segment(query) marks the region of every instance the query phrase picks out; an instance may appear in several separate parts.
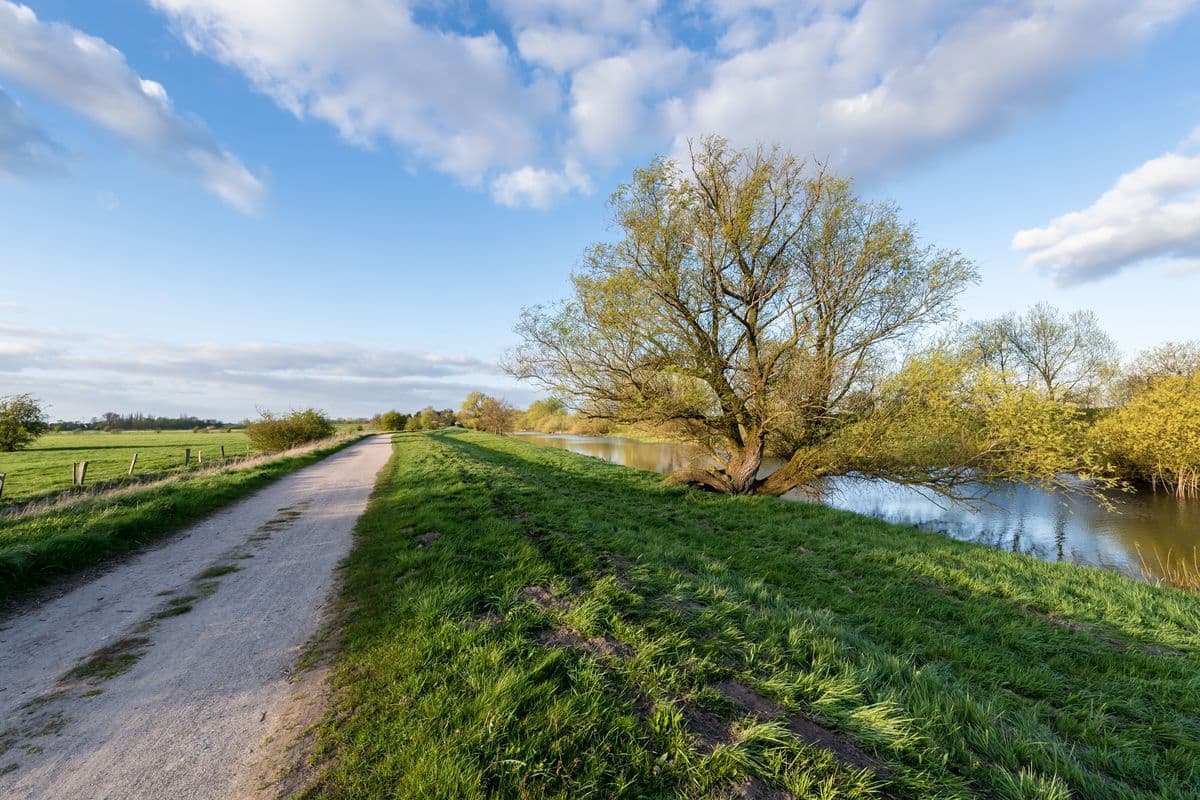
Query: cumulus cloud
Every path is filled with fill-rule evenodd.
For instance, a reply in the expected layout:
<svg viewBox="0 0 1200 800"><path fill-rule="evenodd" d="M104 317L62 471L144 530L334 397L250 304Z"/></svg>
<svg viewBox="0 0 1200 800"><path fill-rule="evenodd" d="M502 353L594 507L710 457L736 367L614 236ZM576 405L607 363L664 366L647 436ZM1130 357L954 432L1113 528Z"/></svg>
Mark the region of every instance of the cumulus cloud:
<svg viewBox="0 0 1200 800"><path fill-rule="evenodd" d="M688 135L729 131L737 141L774 141L833 162L834 166L863 177L875 176L925 156L993 132L1034 111L1062 93L1073 76L1084 66L1133 46L1189 9L1191 0L1100 0L1090 3L1026 1L979 5L953 2L894 3L887 0L867 0L861 3L834 3L822 14L796 3L762 4L757 16L768 36L744 34L728 45L735 49L713 63L709 80L687 99L677 148ZM727 20L731 30L750 17L744 3L718 3L718 18Z"/></svg>
<svg viewBox="0 0 1200 800"><path fill-rule="evenodd" d="M4 91L0 89L0 176L23 177L62 173L64 149L28 118L21 106Z"/></svg>
<svg viewBox="0 0 1200 800"><path fill-rule="evenodd" d="M666 150L682 153L688 137L720 132L738 143L777 142L862 177L872 177L1000 130L1061 96L1076 73L1098 60L1134 47L1185 13L1195 0L1010 0L981 4L944 0L898 3L893 0L701 0L683 5L647 0L492 0L468 25L444 4L409 0L314 0L301 4L276 0L146 0L166 14L193 48L241 71L252 85L298 116L324 120L349 141L368 146L384 141L470 186L488 186L499 203L540 205L587 183L570 179L559 166L574 159L587 172Z"/></svg>
<svg viewBox="0 0 1200 800"><path fill-rule="evenodd" d="M569 161L560 172L527 165L518 169L498 175L491 184L492 196L500 204L511 207L529 206L535 208L547 208L562 195L572 190L589 191L590 185L588 177L577 161Z"/></svg>
<svg viewBox="0 0 1200 800"><path fill-rule="evenodd" d="M352 415L374 413L388 407L415 409L431 403L439 407L456 407L466 393L477 388L524 402L529 392L514 388L494 364L472 357L366 347L334 343L295 345L267 343L176 345L125 337L109 337L97 340L68 331L0 322L0 384L19 392L30 391L52 405L55 416L87 418L107 410L178 411L236 419L253 414L255 408L321 407L335 414Z"/></svg>
<svg viewBox="0 0 1200 800"><path fill-rule="evenodd" d="M173 18L190 45L243 72L254 87L297 116L311 116L331 124L348 141L369 145L382 138L395 142L467 184L479 185L491 168L526 164L539 152L538 120L554 109L556 90L552 83L521 79L511 52L496 33L468 34L421 26L405 4L380 0L340 0L336 2L244 2L240 0L149 0Z"/></svg>
<svg viewBox="0 0 1200 800"><path fill-rule="evenodd" d="M1122 176L1088 208L1062 215L1043 227L1017 231L1012 242L1013 248L1028 252L1027 263L1048 270L1059 284L1073 284L1099 279L1143 262L1166 259L1175 269L1200 267L1200 135L1199 128L1177 149L1148 161Z"/></svg>
<svg viewBox="0 0 1200 800"><path fill-rule="evenodd" d="M264 192L263 182L232 154L220 146L205 129L177 115L163 85L141 77L128 65L123 54L108 43L64 24L41 21L29 7L0 0L0 74L29 88L50 101L64 105L135 146L140 153L196 181L236 209L250 213L260 205ZM4 137L4 100L0 97L0 137ZM38 147L46 148L45 140Z"/></svg>

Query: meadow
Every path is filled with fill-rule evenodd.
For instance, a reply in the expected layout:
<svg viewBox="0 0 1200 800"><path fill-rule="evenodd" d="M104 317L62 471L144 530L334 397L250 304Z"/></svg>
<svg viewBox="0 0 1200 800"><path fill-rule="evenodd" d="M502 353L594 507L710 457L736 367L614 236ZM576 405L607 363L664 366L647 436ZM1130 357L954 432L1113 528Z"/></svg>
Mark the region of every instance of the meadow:
<svg viewBox="0 0 1200 800"><path fill-rule="evenodd" d="M134 478L183 469L185 449L190 448L192 467L218 460L223 446L226 458L246 457L250 452L250 443L243 431L210 432L164 431L160 433L142 431L114 433L95 431L49 433L40 437L26 449L10 452L0 452L0 473L7 474L0 505L26 500L48 493L72 489L72 463L88 461L85 485L126 480L133 455L138 454Z"/></svg>
<svg viewBox="0 0 1200 800"><path fill-rule="evenodd" d="M1193 798L1200 781L1200 597L1094 569L1049 563L824 507L760 497L722 496L664 484L660 476L504 437L450 431L398 435L345 569L341 649L335 665L336 702L321 727L312 761L321 768L308 798L658 797L727 798Z"/></svg>
<svg viewBox="0 0 1200 800"><path fill-rule="evenodd" d="M360 435L344 435L277 454L253 457L222 467L207 459L203 468L170 470L151 481L92 493L54 497L29 504L19 504L0 513L0 606L24 598L36 590L167 536L250 494L275 479L295 471L359 440ZM204 440L206 450L220 444L219 434L189 435L214 437ZM226 440L236 448L239 434L228 434ZM179 434L176 442L195 441Z"/></svg>

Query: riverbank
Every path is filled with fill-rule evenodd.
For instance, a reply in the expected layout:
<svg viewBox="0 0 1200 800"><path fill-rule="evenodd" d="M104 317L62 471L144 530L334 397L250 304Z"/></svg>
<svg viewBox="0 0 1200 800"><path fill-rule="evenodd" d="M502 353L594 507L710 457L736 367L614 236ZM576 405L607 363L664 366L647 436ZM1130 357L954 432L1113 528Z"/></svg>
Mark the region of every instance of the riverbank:
<svg viewBox="0 0 1200 800"><path fill-rule="evenodd" d="M1046 563L815 505L709 495L664 485L658 476L507 438L461 432L400 435L364 518L345 575L346 626L337 671L338 700L321 730L316 758L325 768L312 797L1042 797L1193 797L1200 775L1200 598L1098 570Z"/></svg>

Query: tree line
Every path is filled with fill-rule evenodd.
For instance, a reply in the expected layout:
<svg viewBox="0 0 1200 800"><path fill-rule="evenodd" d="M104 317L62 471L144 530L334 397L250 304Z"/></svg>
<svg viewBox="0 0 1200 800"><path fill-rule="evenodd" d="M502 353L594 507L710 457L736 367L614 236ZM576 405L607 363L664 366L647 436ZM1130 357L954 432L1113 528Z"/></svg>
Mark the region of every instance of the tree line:
<svg viewBox="0 0 1200 800"><path fill-rule="evenodd" d="M734 148L721 137L707 137L691 150L686 164L661 157L636 173L609 201L618 238L590 247L572 281L572 294L555 304L525 309L516 328L522 343L505 360L508 373L539 385L590 420L656 427L706 450L714 466L680 469L669 479L722 492L779 495L827 475L880 477L958 498L978 489L980 482L1028 481L1052 488L1079 489L1078 476L1096 493L1130 478L1195 494L1200 453L1200 404L1190 345L1165 345L1120 371L1115 346L1088 311L1064 315L1048 305L956 328L956 298L979 277L974 264L960 253L926 244L893 204L859 198L850 181L775 147ZM762 461L770 455L783 460L782 468L765 475ZM560 411L547 408L544 420L561 418Z"/></svg>

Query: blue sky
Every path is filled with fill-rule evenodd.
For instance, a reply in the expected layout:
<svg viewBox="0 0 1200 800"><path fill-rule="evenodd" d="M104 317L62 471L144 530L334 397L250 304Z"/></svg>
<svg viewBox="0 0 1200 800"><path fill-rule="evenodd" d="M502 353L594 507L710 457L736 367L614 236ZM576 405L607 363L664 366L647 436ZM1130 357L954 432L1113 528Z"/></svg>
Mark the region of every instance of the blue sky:
<svg viewBox="0 0 1200 800"><path fill-rule="evenodd" d="M657 154L678 154L687 137L716 131L738 142L775 141L855 176L863 193L895 200L933 244L960 249L977 262L983 279L961 299L963 318L991 316L1044 300L1068 310L1091 307L1127 355L1164 340L1200 338L1200 13L1185 0L967 3L602 0L315 0L304 4L226 0L117 0L0 2L0 394L33 391L61 418L89 417L111 409L243 418L259 407L319 406L339 415L454 404L476 386L524 403L535 395L496 370L521 307L557 299L584 246L607 235L605 197L633 168Z"/></svg>

